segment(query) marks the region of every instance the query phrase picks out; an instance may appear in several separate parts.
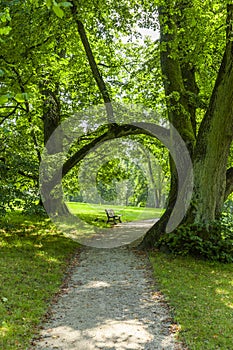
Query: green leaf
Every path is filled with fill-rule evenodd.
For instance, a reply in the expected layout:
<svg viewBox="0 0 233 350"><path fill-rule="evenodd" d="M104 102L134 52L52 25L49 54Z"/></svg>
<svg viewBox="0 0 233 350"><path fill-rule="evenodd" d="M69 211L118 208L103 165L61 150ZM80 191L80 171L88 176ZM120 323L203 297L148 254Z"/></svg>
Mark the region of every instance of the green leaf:
<svg viewBox="0 0 233 350"><path fill-rule="evenodd" d="M8 302L8 299L5 297L1 297L1 301L4 303Z"/></svg>
<svg viewBox="0 0 233 350"><path fill-rule="evenodd" d="M11 27L10 26L6 26L8 27L0 28L0 35L8 35L11 30Z"/></svg>
<svg viewBox="0 0 233 350"><path fill-rule="evenodd" d="M53 5L53 10L56 15L60 18L62 18L64 16L64 12L59 5L59 3L58 5L57 3Z"/></svg>
<svg viewBox="0 0 233 350"><path fill-rule="evenodd" d="M14 96L14 97L17 102L21 103L26 101L27 99L28 101L28 94L26 93L19 93Z"/></svg>
<svg viewBox="0 0 233 350"><path fill-rule="evenodd" d="M2 105L8 102L8 96L7 95L3 95L1 96L0 97L0 104Z"/></svg>
<svg viewBox="0 0 233 350"><path fill-rule="evenodd" d="M71 7L74 5L72 3L68 2L60 2L59 5L65 7Z"/></svg>
<svg viewBox="0 0 233 350"><path fill-rule="evenodd" d="M6 23L6 22L11 20L10 13L9 14L9 9L7 8L6 7L5 11L0 13L0 21L4 23Z"/></svg>
<svg viewBox="0 0 233 350"><path fill-rule="evenodd" d="M45 2L46 6L50 9L52 5L52 0L46 0Z"/></svg>

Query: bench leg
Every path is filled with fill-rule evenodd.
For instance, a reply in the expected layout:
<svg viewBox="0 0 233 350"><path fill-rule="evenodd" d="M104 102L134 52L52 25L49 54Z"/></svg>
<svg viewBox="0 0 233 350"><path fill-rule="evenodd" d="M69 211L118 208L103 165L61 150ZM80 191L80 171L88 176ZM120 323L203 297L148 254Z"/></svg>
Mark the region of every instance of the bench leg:
<svg viewBox="0 0 233 350"><path fill-rule="evenodd" d="M107 219L107 223L110 223L112 220L114 224L116 224L115 219L115 218L110 217Z"/></svg>

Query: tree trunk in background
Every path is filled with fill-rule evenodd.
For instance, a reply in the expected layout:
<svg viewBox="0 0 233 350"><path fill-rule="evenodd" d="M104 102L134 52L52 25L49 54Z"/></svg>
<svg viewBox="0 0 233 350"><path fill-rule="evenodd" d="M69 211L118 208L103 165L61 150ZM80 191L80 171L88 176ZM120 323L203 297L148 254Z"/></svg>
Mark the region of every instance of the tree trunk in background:
<svg viewBox="0 0 233 350"><path fill-rule="evenodd" d="M47 87L47 82L44 82L41 86L41 92L44 99L43 106L43 114L42 118L44 127L44 144L46 148L46 152L52 157L54 155L58 155L63 152L63 137L62 130L58 128L61 122L61 115L60 106L58 86L55 91L53 91ZM70 214L68 209L64 201L63 195L62 186L60 182L51 183L49 184L44 181L41 184L41 190L40 190L42 197L44 206L48 214L54 216L62 216ZM47 177L44 173L44 179ZM51 134L53 136L51 139ZM56 130L56 133L53 132Z"/></svg>

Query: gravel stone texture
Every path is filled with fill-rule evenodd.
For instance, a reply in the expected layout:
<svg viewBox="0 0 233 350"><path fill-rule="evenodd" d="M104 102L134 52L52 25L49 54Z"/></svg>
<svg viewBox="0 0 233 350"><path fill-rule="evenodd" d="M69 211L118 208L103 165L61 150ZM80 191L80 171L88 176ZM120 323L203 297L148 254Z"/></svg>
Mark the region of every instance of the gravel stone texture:
<svg viewBox="0 0 233 350"><path fill-rule="evenodd" d="M84 247L72 269L67 285L51 308L50 317L42 326L40 337L33 342L29 350L139 350L143 349L148 350L172 350L185 349L176 342L174 330L177 326L172 323L171 315L167 305L155 284L148 258L145 253L140 253L133 248L121 247L111 249Z"/></svg>

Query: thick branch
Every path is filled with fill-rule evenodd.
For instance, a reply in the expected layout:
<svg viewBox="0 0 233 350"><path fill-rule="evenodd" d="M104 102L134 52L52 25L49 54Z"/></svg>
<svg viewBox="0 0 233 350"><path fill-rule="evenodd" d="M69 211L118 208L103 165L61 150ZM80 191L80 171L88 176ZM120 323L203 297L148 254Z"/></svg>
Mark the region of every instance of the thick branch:
<svg viewBox="0 0 233 350"><path fill-rule="evenodd" d="M233 14L233 5L227 5L227 20L226 41L226 45L225 50L212 93L210 100L209 107L202 121L199 129L197 145L198 143L197 153L204 155L206 146L206 139L205 135L207 130L209 130L212 122L216 116L216 114L221 115L221 120L218 118L216 118L216 125L219 120L222 127L222 136L230 138L228 144L229 147L233 137L232 133L233 125L233 55L233 32L232 28ZM216 128L220 128L217 125Z"/></svg>
<svg viewBox="0 0 233 350"><path fill-rule="evenodd" d="M194 199L196 208L198 206L198 212L193 211L197 222L204 222L213 221L221 215L223 205L226 195L226 174L229 154L233 136L233 44L232 22L233 18L233 5L227 7L228 14L227 19L226 44L225 49L219 70L211 96L208 108L200 126L197 138L194 160L195 180L197 188Z"/></svg>
<svg viewBox="0 0 233 350"><path fill-rule="evenodd" d="M173 5L170 0L169 3L159 8L160 32L161 49L160 54L161 67L163 75L163 80L167 102L169 120L181 135L185 142L192 156L193 152L193 149L195 141L195 136L191 121L189 110L188 101L183 78L182 73L181 65L176 53L179 49L177 35L176 21L171 14L171 8Z"/></svg>
<svg viewBox="0 0 233 350"><path fill-rule="evenodd" d="M116 125L112 125L108 130L88 143L88 144L83 147L74 154L63 164L62 168L58 169L52 176L52 179L45 183L46 189L47 192L52 190L54 186L58 184L61 180L61 176L64 177L71 169L83 159L89 152L91 150L105 142L110 140L126 136L141 134L146 134L154 137L154 133L161 135L168 143L170 139L170 131L162 127L154 125L153 133L148 130L142 126L138 125L119 125L121 126ZM48 162L49 164L49 157Z"/></svg>
<svg viewBox="0 0 233 350"><path fill-rule="evenodd" d="M48 87L48 81L42 81L39 85L40 91L43 97L43 112L42 116L44 136L44 144L45 146L50 139L49 147L47 144L47 150L51 155L55 149L57 153L59 144L61 148L59 151L62 151L62 145L60 144L59 139L63 135L59 135L58 138L54 137L51 140L51 136L60 124L61 120L61 107L59 97L58 98L59 92L59 86L60 85L56 84L54 91Z"/></svg>
<svg viewBox="0 0 233 350"><path fill-rule="evenodd" d="M111 103L111 99L107 89L106 85L100 72L97 64L94 57L89 41L83 24L78 18L78 12L77 7L74 1L71 1L72 5L73 5L71 9L73 17L77 25L78 30L84 49L94 78L96 82L104 101L109 121L111 124L114 120L113 115L113 108Z"/></svg>
<svg viewBox="0 0 233 350"><path fill-rule="evenodd" d="M199 89L196 82L195 75L195 71L194 67L193 67L188 64L184 64L181 68L182 72L182 75L186 92L186 98L188 102L188 105L187 105L193 130L196 139L197 132L196 111L198 104L197 102L198 98Z"/></svg>
<svg viewBox="0 0 233 350"><path fill-rule="evenodd" d="M148 132L144 130L139 127L131 125L122 125L120 126L115 126L110 129L106 132L93 140L88 144L84 146L81 150L78 151L72 156L67 160L63 166L62 176L64 176L79 162L87 155L90 150L99 145L109 140L126 136L132 135L143 134L147 134L151 135L149 131Z"/></svg>

